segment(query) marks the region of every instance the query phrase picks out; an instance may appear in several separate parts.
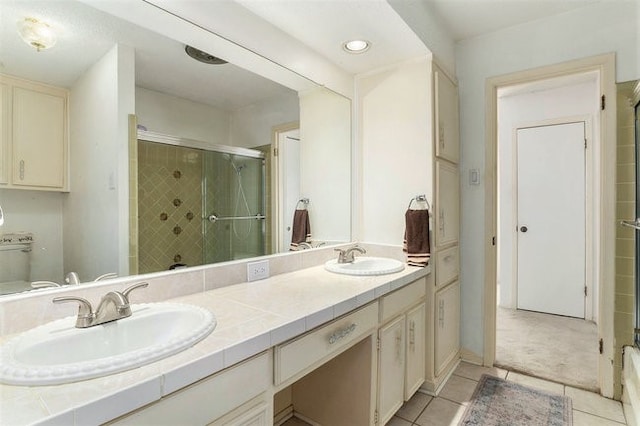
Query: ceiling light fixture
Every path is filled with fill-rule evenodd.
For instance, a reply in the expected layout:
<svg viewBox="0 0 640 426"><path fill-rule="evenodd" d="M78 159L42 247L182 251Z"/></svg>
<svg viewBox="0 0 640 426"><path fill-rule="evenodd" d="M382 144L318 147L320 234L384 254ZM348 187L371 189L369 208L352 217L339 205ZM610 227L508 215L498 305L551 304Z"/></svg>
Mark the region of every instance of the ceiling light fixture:
<svg viewBox="0 0 640 426"><path fill-rule="evenodd" d="M353 40L345 42L342 46L344 50L349 53L356 54L362 53L366 51L371 47L371 43L365 40Z"/></svg>
<svg viewBox="0 0 640 426"><path fill-rule="evenodd" d="M18 22L18 32L23 40L38 51L44 50L53 47L56 42L56 36L52 28L46 23L30 17L26 17L23 21Z"/></svg>

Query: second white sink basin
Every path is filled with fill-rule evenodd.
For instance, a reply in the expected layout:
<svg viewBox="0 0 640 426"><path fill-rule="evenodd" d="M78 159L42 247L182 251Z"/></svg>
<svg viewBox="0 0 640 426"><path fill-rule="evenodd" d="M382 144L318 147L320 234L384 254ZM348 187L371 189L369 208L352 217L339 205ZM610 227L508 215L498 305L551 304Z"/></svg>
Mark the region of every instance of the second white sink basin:
<svg viewBox="0 0 640 426"><path fill-rule="evenodd" d="M0 348L0 382L13 385L49 385L66 383L94 378L135 368L175 354L194 345L212 332L217 324L213 314L207 310L196 306L170 303L132 305L132 316L112 322L87 328L75 328L76 317L69 317L46 324L18 335Z"/></svg>
<svg viewBox="0 0 640 426"><path fill-rule="evenodd" d="M342 274L351 275L369 276L390 274L402 271L404 268L404 263L394 259L389 258L371 257L356 257L353 263L340 263L336 260L331 260L325 263L325 269L331 272Z"/></svg>

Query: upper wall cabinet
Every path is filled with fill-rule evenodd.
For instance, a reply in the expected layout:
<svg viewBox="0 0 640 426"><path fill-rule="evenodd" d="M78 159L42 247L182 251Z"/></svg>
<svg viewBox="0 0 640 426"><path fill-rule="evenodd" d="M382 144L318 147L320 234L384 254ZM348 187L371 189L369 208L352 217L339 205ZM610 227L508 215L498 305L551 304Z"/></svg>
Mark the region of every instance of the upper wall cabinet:
<svg viewBox="0 0 640 426"><path fill-rule="evenodd" d="M454 163L459 163L459 126L458 93L456 84L441 70L434 63L434 70L433 75L434 81L435 107L434 122L435 134L435 150L436 156Z"/></svg>
<svg viewBox="0 0 640 426"><path fill-rule="evenodd" d="M67 166L68 160L68 122L67 118L68 92L62 89L1 75L0 79L2 99L0 101L2 115L0 132L2 139L0 146L0 187L23 189L31 189L64 191L68 190Z"/></svg>

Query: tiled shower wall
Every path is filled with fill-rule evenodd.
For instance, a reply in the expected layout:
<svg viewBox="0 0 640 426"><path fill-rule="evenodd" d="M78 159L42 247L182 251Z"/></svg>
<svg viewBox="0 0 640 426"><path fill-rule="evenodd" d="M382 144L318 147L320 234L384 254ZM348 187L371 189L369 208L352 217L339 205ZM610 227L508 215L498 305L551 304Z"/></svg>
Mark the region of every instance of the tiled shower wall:
<svg viewBox="0 0 640 426"><path fill-rule="evenodd" d="M616 274L614 328L616 342L614 364L616 383L615 381L614 398L619 399L621 395L622 346L633 344L634 312L635 260L635 231L631 228L618 226L616 228ZM636 82L618 83L617 92L617 189L616 221L635 219L635 202L636 198L635 173L634 111L630 101Z"/></svg>
<svg viewBox="0 0 640 426"><path fill-rule="evenodd" d="M202 264L203 239L202 234L202 155L200 150L143 141L139 141L138 150L138 188L139 274L169 269L172 265L183 264L190 266Z"/></svg>

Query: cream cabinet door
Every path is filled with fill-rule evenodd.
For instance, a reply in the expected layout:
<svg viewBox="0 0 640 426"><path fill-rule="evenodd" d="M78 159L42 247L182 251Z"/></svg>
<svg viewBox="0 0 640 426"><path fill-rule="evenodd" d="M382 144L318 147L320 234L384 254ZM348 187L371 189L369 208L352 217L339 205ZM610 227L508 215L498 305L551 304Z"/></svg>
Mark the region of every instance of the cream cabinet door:
<svg viewBox="0 0 640 426"><path fill-rule="evenodd" d="M404 401L405 352L405 316L401 315L390 323L379 330L379 345L378 400L378 424L386 424L402 405Z"/></svg>
<svg viewBox="0 0 640 426"><path fill-rule="evenodd" d="M460 321L460 287L459 280L436 292L435 301L436 314L435 333L435 373L437 377L443 372L449 362L456 357L459 351L460 343L459 335Z"/></svg>
<svg viewBox="0 0 640 426"><path fill-rule="evenodd" d="M458 95L457 86L442 72L436 68L434 72L435 116L435 136L436 140L435 147L436 156L455 163L459 163L459 122Z"/></svg>
<svg viewBox="0 0 640 426"><path fill-rule="evenodd" d="M426 304L422 303L406 313L406 372L404 398L407 402L411 397L425 381L425 360L426 332L425 328L426 324L425 320Z"/></svg>
<svg viewBox="0 0 640 426"><path fill-rule="evenodd" d="M6 184L8 181L8 172L10 165L9 154L10 132L10 113L11 109L10 96L10 87L6 84L0 82L0 184Z"/></svg>
<svg viewBox="0 0 640 426"><path fill-rule="evenodd" d="M268 426L273 425L273 419L272 408L270 404L260 398L255 401L250 401L223 418L208 424L208 426Z"/></svg>
<svg viewBox="0 0 640 426"><path fill-rule="evenodd" d="M66 138L65 132L66 102L64 97L20 87L14 87L13 94L13 117L12 124L13 142L12 146L13 152L13 184L19 186L63 188L65 184Z"/></svg>
<svg viewBox="0 0 640 426"><path fill-rule="evenodd" d="M436 212L434 221L435 223L435 245L439 248L445 246L456 244L459 238L460 201L459 192L459 172L457 166L441 160L436 160L435 168L436 174L436 189L435 202Z"/></svg>

